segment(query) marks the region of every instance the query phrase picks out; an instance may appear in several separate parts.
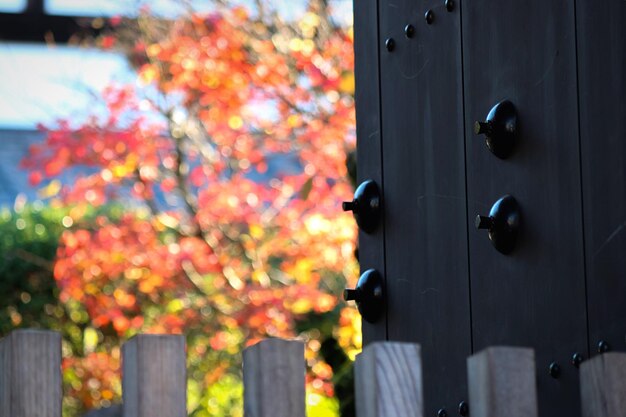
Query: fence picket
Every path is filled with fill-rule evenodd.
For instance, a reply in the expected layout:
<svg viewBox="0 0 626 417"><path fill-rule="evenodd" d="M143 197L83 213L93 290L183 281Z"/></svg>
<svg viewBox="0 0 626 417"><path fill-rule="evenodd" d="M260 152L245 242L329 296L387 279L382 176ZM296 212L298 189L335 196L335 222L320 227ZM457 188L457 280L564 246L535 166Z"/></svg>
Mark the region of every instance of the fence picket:
<svg viewBox="0 0 626 417"><path fill-rule="evenodd" d="M61 417L62 401L61 355L61 339L60 334L51 331L31 330L16 330L0 341L0 417Z"/></svg>
<svg viewBox="0 0 626 417"><path fill-rule="evenodd" d="M421 356L421 350L419 345L414 344L390 342L380 342L368 345L357 358L355 365L355 397L356 409L358 417L395 417L400 416L423 417L423 394Z"/></svg>
<svg viewBox="0 0 626 417"><path fill-rule="evenodd" d="M583 417L599 417L603 416L620 417L626 417L626 353L608 352L582 363L580 367L580 385Z"/></svg>
<svg viewBox="0 0 626 417"><path fill-rule="evenodd" d="M472 417L500 417L505 415L509 417L538 417L535 361L534 350L527 348L505 347L490 347L468 358L467 362L470 412Z"/></svg>
<svg viewBox="0 0 626 417"><path fill-rule="evenodd" d="M186 364L185 341L183 336L175 335L137 335L123 345L123 417L186 417Z"/></svg>
<svg viewBox="0 0 626 417"><path fill-rule="evenodd" d="M304 344L298 341L290 341L279 339L267 339L245 349L243 353L244 393L244 417L305 417L305 377Z"/></svg>

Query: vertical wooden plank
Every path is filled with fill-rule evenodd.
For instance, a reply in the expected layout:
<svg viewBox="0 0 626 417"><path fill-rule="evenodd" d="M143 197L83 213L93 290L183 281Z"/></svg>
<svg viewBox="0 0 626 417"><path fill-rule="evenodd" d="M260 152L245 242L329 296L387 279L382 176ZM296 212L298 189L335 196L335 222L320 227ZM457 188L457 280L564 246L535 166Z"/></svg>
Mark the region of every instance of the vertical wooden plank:
<svg viewBox="0 0 626 417"><path fill-rule="evenodd" d="M355 89L357 133L357 177L359 183L369 179L373 180L380 188L383 198L383 213L384 211L384 187L382 174L381 136L380 113L379 45L378 32L378 0L360 0L353 3L354 14ZM361 270L377 269L385 279L384 238L384 221L371 235L360 231L359 236L359 259ZM363 322L363 337L364 345L379 340L387 340L386 313L375 323Z"/></svg>
<svg viewBox="0 0 626 417"><path fill-rule="evenodd" d="M510 255L503 255L494 249L485 231L472 229L469 234L473 341L475 351L494 345L528 346L535 349L538 369L539 407L542 415L580 416L578 371L568 363L574 352L586 353L587 347L587 325L579 151L577 114L575 19L574 2L566 0L493 1L487 0L463 1L463 39L468 197L468 223L472 225L477 215L486 215L497 198L507 194L513 195L521 206L521 228L517 246ZM483 136L477 136L472 132L473 122L484 120L491 107L506 98L517 107L519 132L514 152L506 159L499 159L488 150ZM557 380L547 373L552 361L558 362L563 372Z"/></svg>
<svg viewBox="0 0 626 417"><path fill-rule="evenodd" d="M304 344L299 341L290 341L279 339L267 339L245 349L243 355L244 393L244 417L305 417L305 375Z"/></svg>
<svg viewBox="0 0 626 417"><path fill-rule="evenodd" d="M394 417L403 416L420 417L424 415L423 402L422 364L421 359L420 346L415 344L392 342L379 342L368 345L357 358L355 365L355 397L357 417Z"/></svg>
<svg viewBox="0 0 626 417"><path fill-rule="evenodd" d="M460 2L455 2L450 12L442 0L379 0L380 38L377 47L380 51L383 159L385 198L385 251L388 304L388 340L420 343L425 357L423 372L428 384L424 385L426 415L437 415L439 409L444 409L451 415L462 400L466 400L465 361L471 351L470 296L469 292L465 178L465 156L463 118L460 23ZM387 39L394 39L394 49L388 50L385 44ZM405 26L413 25L413 36L406 36ZM424 17L429 9L433 17L430 25Z"/></svg>
<svg viewBox="0 0 626 417"><path fill-rule="evenodd" d="M598 341L605 340L614 350L626 350L626 303L622 302L626 290L626 204L626 4L625 0L609 0L599 3L593 0L577 0L577 28L581 153L584 220L589 317L590 351L595 352Z"/></svg>
<svg viewBox="0 0 626 417"><path fill-rule="evenodd" d="M500 347L490 347L472 356L467 360L469 395L472 417L537 417L538 412L534 350L526 348Z"/></svg>
<svg viewBox="0 0 626 417"><path fill-rule="evenodd" d="M62 401L61 356L61 336L56 332L36 330L18 330L11 333L0 342L0 417L61 417Z"/></svg>
<svg viewBox="0 0 626 417"><path fill-rule="evenodd" d="M186 417L186 367L185 340L183 336L177 335L137 335L123 345L123 417Z"/></svg>
<svg viewBox="0 0 626 417"><path fill-rule="evenodd" d="M598 417L602 416L621 417L626 417L626 353L606 353L582 363L580 369L580 384L582 407L582 417Z"/></svg>

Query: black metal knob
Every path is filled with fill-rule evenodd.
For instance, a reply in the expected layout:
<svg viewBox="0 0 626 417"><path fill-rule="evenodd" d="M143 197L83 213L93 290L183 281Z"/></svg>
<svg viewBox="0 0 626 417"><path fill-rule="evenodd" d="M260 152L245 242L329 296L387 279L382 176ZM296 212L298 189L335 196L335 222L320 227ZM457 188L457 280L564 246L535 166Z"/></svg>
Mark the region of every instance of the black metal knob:
<svg viewBox="0 0 626 417"><path fill-rule="evenodd" d="M476 121L474 127L475 134L480 134L485 135L486 145L493 154L502 159L507 158L513 151L517 136L517 113L514 105L510 101L506 100L495 105L488 114L485 122Z"/></svg>
<svg viewBox="0 0 626 417"><path fill-rule="evenodd" d="M376 228L380 220L380 213L381 209L380 204L381 201L379 189L375 182L371 180L366 180L358 186L355 192L353 201L349 202L342 202L342 209L345 211L352 211L355 219L359 227L366 233L372 233Z"/></svg>
<svg viewBox="0 0 626 417"><path fill-rule="evenodd" d="M489 238L496 249L503 254L508 254L514 249L517 239L521 218L520 208L516 200L511 195L505 195L494 203L488 216L477 215L475 225L477 229L484 229L488 230Z"/></svg>
<svg viewBox="0 0 626 417"><path fill-rule="evenodd" d="M377 270L369 269L362 274L359 279L355 289L344 289L344 298L346 301L353 300L356 302L358 309L364 320L370 323L374 323L382 316L385 307L384 292L384 283L381 275Z"/></svg>

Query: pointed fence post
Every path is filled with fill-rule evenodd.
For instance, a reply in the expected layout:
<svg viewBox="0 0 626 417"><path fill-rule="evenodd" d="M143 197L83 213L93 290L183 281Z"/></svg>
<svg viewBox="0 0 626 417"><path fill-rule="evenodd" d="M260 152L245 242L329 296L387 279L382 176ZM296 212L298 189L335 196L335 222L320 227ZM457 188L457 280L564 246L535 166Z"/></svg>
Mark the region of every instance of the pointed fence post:
<svg viewBox="0 0 626 417"><path fill-rule="evenodd" d="M357 417L396 417L400 416L423 417L423 390L421 358L421 350L419 345L406 343L386 342L369 344L357 358L355 366L355 398Z"/></svg>
<svg viewBox="0 0 626 417"><path fill-rule="evenodd" d="M608 352L584 362L580 366L580 381L582 412L582 417L598 417L602 416L621 417L626 417L626 353Z"/></svg>
<svg viewBox="0 0 626 417"><path fill-rule="evenodd" d="M528 348L506 347L490 347L468 358L467 362L468 376L470 416L475 417L537 417L538 413L535 362L534 350Z"/></svg>
<svg viewBox="0 0 626 417"><path fill-rule="evenodd" d="M123 345L123 417L186 417L186 365L185 340L183 336L177 335L137 335Z"/></svg>
<svg viewBox="0 0 626 417"><path fill-rule="evenodd" d="M16 330L0 341L0 417L61 417L62 403L61 353L61 339L60 334L51 331L31 330Z"/></svg>
<svg viewBox="0 0 626 417"><path fill-rule="evenodd" d="M245 349L243 353L244 401L244 417L305 417L305 373L304 344L299 341L290 341L279 339L267 339Z"/></svg>

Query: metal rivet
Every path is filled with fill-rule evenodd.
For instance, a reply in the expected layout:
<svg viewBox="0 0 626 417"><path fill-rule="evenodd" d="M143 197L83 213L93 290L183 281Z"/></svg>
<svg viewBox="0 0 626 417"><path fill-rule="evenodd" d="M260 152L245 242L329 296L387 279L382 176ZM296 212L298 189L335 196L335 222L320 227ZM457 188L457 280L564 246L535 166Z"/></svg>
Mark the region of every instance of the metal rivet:
<svg viewBox="0 0 626 417"><path fill-rule="evenodd" d="M409 24L407 24L404 29L405 36L408 38L412 38L413 37L415 33L415 29L413 25Z"/></svg>
<svg viewBox="0 0 626 417"><path fill-rule="evenodd" d="M437 417L447 417L447 415L448 415L446 410L444 409L439 409L437 413Z"/></svg>
<svg viewBox="0 0 626 417"><path fill-rule="evenodd" d="M432 10L428 10L425 14L425 17L427 24L431 25L434 19L434 12L433 14Z"/></svg>
<svg viewBox="0 0 626 417"><path fill-rule="evenodd" d="M557 362L552 362L549 366L549 375L554 378L556 379L560 377L561 371L561 369Z"/></svg>
<svg viewBox="0 0 626 417"><path fill-rule="evenodd" d="M571 360L572 365L576 367L577 368L579 368L580 364L584 361L584 356L581 354L577 352L578 353L574 353Z"/></svg>
<svg viewBox="0 0 626 417"><path fill-rule="evenodd" d="M454 8L454 4L453 0L445 0L445 6L448 12L452 12Z"/></svg>
<svg viewBox="0 0 626 417"><path fill-rule="evenodd" d="M463 401L461 401L458 406L458 411L461 416L465 417L469 415L469 406L467 402Z"/></svg>
<svg viewBox="0 0 626 417"><path fill-rule="evenodd" d="M609 351L610 350L610 346L609 345L606 341L602 340L598 342L597 349L598 353L604 353Z"/></svg>
<svg viewBox="0 0 626 417"><path fill-rule="evenodd" d="M385 44L387 51L391 52L392 51L395 49L395 42L393 38L388 38L385 42Z"/></svg>

